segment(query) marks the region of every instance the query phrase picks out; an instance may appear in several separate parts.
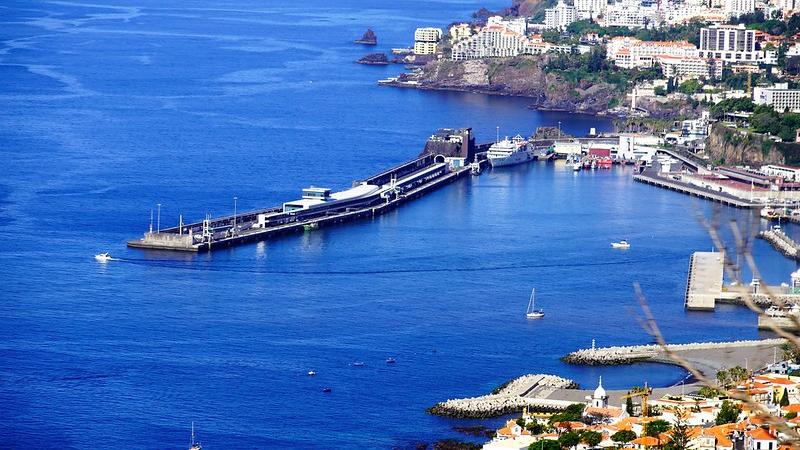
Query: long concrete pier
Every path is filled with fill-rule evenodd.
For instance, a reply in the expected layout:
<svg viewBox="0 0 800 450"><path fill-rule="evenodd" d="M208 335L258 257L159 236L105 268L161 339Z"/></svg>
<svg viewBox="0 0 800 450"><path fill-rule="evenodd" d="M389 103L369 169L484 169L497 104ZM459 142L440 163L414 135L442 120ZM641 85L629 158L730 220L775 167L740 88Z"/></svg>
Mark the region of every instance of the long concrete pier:
<svg viewBox="0 0 800 450"><path fill-rule="evenodd" d="M281 235L300 232L378 216L470 173L469 167L450 167L443 156L429 154L402 164L361 181L354 182L354 187L364 186L366 194L346 200L333 201L328 205L305 209L288 209L286 205L247 212L233 216L227 216L146 233L142 238L128 241L128 247L151 249L198 252L269 239Z"/></svg>
<svg viewBox="0 0 800 450"><path fill-rule="evenodd" d="M764 205L750 202L740 198L721 192L717 192L695 186L691 184L645 172L640 174L635 174L632 178L636 181L675 191L739 208L759 208Z"/></svg>
<svg viewBox="0 0 800 450"><path fill-rule="evenodd" d="M724 271L724 254L717 252L696 252L691 255L685 297L685 308L691 310L714 310L716 298L721 295Z"/></svg>

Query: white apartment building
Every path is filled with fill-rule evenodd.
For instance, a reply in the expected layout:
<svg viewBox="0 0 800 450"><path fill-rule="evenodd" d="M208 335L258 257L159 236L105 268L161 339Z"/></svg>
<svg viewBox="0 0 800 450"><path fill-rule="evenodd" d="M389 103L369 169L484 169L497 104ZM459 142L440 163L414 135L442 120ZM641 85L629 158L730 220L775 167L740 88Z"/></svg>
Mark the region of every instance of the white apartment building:
<svg viewBox="0 0 800 450"><path fill-rule="evenodd" d="M659 10L662 21L668 24L682 24L688 22L694 18L699 18L706 21L713 22L721 22L727 20L727 16L722 9L713 9L706 6L706 2L698 0L690 0L685 2L673 1L662 3Z"/></svg>
<svg viewBox="0 0 800 450"><path fill-rule="evenodd" d="M681 81L689 79L706 78L704 79L718 78L722 76L723 63L718 63L712 59L708 59L697 57L683 56L685 57L663 55L656 57L665 77L669 78L674 77Z"/></svg>
<svg viewBox="0 0 800 450"><path fill-rule="evenodd" d="M525 36L498 25L494 25L485 27L470 37L453 44L451 58L453 60L463 60L476 59L490 57L511 57L519 55L524 47L528 42Z"/></svg>
<svg viewBox="0 0 800 450"><path fill-rule="evenodd" d="M783 112L788 109L791 112L800 112L800 90L792 89L788 89L787 83L780 83L770 87L755 87L753 90L753 102L758 105L765 105L772 106L776 112Z"/></svg>
<svg viewBox="0 0 800 450"><path fill-rule="evenodd" d="M740 16L744 14L749 14L755 12L756 8L756 4L755 0L725 0L725 10L726 14L730 17L736 17Z"/></svg>
<svg viewBox="0 0 800 450"><path fill-rule="evenodd" d="M701 29L700 47L699 56L701 57L717 59L727 62L749 62L756 63L760 61L761 57L761 53L756 50L755 30L747 30L743 24L738 25L714 25L710 27Z"/></svg>
<svg viewBox="0 0 800 450"><path fill-rule="evenodd" d="M698 51L695 46L686 41L642 41L638 39L629 37L614 37L607 45L606 50L608 59L613 60L616 66L628 69L639 67L652 67L656 62L656 58L662 56L670 56L684 58L692 58L698 56Z"/></svg>
<svg viewBox="0 0 800 450"><path fill-rule="evenodd" d="M583 20L594 19L605 14L607 4L607 0L575 0L574 3L576 10L578 20Z"/></svg>
<svg viewBox="0 0 800 450"><path fill-rule="evenodd" d="M610 27L644 28L655 26L659 23L660 17L656 6L643 6L638 0L620 0L606 7L605 22L605 26Z"/></svg>
<svg viewBox="0 0 800 450"><path fill-rule="evenodd" d="M567 26L577 20L577 11L575 6L565 4L563 0L559 0L557 5L552 8L547 8L545 11L545 28L550 29L556 29L561 31L565 30Z"/></svg>
<svg viewBox="0 0 800 450"><path fill-rule="evenodd" d="M466 23L460 23L454 25L450 27L449 31L451 42L456 42L460 40L468 38L472 35L472 30L470 25Z"/></svg>
<svg viewBox="0 0 800 450"><path fill-rule="evenodd" d="M515 32L521 35L525 35L527 32L527 22L525 18L520 18L504 20L501 16L492 16L487 19L487 26L501 26L507 29Z"/></svg>
<svg viewBox="0 0 800 450"><path fill-rule="evenodd" d="M443 33L440 28L428 27L416 28L414 35L414 54L421 55L435 54L438 48L438 42L441 40Z"/></svg>

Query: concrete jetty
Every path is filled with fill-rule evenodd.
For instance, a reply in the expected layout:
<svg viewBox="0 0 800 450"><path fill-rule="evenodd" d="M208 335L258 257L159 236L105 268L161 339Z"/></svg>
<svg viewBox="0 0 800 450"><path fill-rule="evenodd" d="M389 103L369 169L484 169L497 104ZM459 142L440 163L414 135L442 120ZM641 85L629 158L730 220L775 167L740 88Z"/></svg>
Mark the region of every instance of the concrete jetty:
<svg viewBox="0 0 800 450"><path fill-rule="evenodd" d="M691 310L713 310L715 307L715 302L722 291L722 287L724 271L724 254L717 252L696 252L691 255L685 296L685 308Z"/></svg>
<svg viewBox="0 0 800 450"><path fill-rule="evenodd" d="M360 181L356 181L350 190L331 194L329 189L312 187L303 190L303 199L285 203L281 206L246 212L190 224L147 232L142 238L128 241L128 247L151 249L195 252L220 248L268 239L285 234L301 232L361 219L376 217L442 186L470 174L469 166L451 165L443 155L428 154Z"/></svg>
<svg viewBox="0 0 800 450"><path fill-rule="evenodd" d="M722 192L718 192L702 188L694 185L658 175L651 172L644 172L633 176L634 181L645 183L675 191L739 208L759 208L764 205L745 200Z"/></svg>
<svg viewBox="0 0 800 450"><path fill-rule="evenodd" d="M785 339L768 339L764 340L745 340L725 342L713 342L678 344L668 344L667 348L690 363L704 375L713 377L718 370L738 365L743 366L760 367L772 361L773 349L785 343ZM610 347L581 349L564 356L562 360L568 363L586 365L621 365L639 362L653 362L671 364L678 364L658 345L634 345L630 346L614 346Z"/></svg>
<svg viewBox="0 0 800 450"><path fill-rule="evenodd" d="M553 375L541 374L528 374L515 379L506 384L491 394L475 397L448 400L437 404L428 409L429 413L442 416L464 418L481 418L494 417L521 411L525 407L532 411L553 412L563 410L575 401L571 401L546 398L556 391L574 389L578 387L574 381Z"/></svg>
<svg viewBox="0 0 800 450"><path fill-rule="evenodd" d="M774 228L768 230L760 231L758 237L770 243L774 248L785 256L792 259L800 260L800 245L793 240L782 231Z"/></svg>

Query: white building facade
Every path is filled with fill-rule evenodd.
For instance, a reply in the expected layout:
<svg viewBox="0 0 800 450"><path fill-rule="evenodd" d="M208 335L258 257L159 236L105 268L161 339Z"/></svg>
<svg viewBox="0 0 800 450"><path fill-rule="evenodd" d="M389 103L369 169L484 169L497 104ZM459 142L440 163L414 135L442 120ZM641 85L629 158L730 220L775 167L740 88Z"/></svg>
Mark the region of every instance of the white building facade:
<svg viewBox="0 0 800 450"><path fill-rule="evenodd" d="M443 33L440 28L428 27L416 28L414 36L414 53L418 55L424 55L435 54L438 49L438 42L441 40Z"/></svg>
<svg viewBox="0 0 800 450"><path fill-rule="evenodd" d="M743 62L758 63L762 58L762 53L756 50L756 40L755 31L746 29L744 25L716 25L706 28L701 29L699 57L718 59L727 62Z"/></svg>
<svg viewBox="0 0 800 450"><path fill-rule="evenodd" d="M565 4L563 0L559 0L558 4L552 8L547 8L545 11L545 28L550 29L556 29L562 31L566 29L569 25L577 20L577 11L575 6Z"/></svg>
<svg viewBox="0 0 800 450"><path fill-rule="evenodd" d="M670 78L674 77L682 81L684 80L702 78L706 79L719 78L722 76L723 64L712 59L686 56L682 57L676 56L658 56L657 60L665 77Z"/></svg>
<svg viewBox="0 0 800 450"><path fill-rule="evenodd" d="M758 105L764 105L771 106L777 112L783 112L787 110L791 112L800 112L800 90L794 89L788 89L788 85L784 84L778 84L772 87L755 87L753 90L753 102Z"/></svg>

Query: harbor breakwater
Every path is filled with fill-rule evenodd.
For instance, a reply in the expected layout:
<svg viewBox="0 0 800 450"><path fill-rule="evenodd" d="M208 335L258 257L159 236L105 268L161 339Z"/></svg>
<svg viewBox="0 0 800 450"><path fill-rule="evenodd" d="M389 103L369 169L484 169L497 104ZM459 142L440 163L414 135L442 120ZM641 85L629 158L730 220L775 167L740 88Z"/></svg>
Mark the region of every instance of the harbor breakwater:
<svg viewBox="0 0 800 450"><path fill-rule="evenodd" d="M547 399L547 396L560 389L578 389L578 385L574 381L553 375L541 374L528 374L510 381L488 395L458 399L451 399L437 404L427 410L431 414L442 416L458 418L487 418L500 416L521 411L527 407L530 411L549 412L561 411L574 402L562 400Z"/></svg>
<svg viewBox="0 0 800 450"><path fill-rule="evenodd" d="M581 349L562 357L562 361L572 364L589 365L621 365L647 361L674 364L678 363L670 358L665 349L658 345L651 344L649 345L617 346L598 348ZM709 355L704 355L710 360L708 364L713 368L715 362L723 363L720 358L715 359L713 353L720 353L725 350L757 349L763 347L774 347L784 343L785 339L766 339L764 340L747 340L724 342L691 343L683 344L669 344L665 347L671 352L682 355L688 352L695 352L710 351Z"/></svg>
<svg viewBox="0 0 800 450"><path fill-rule="evenodd" d="M774 229L769 229L771 230L760 231L758 237L766 241L786 257L797 260L800 259L800 250L797 243L780 230Z"/></svg>

